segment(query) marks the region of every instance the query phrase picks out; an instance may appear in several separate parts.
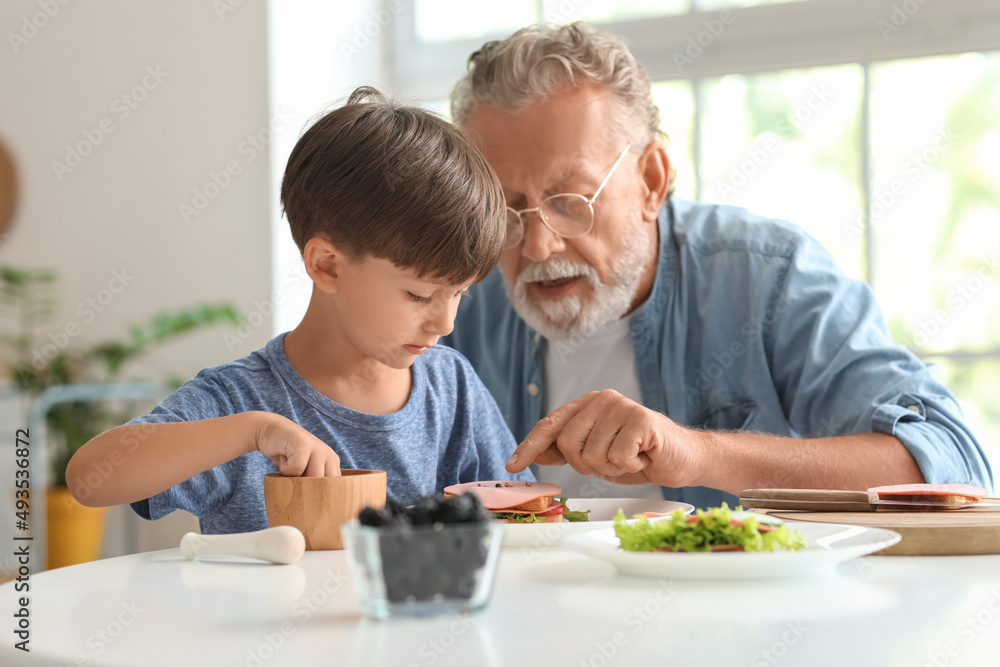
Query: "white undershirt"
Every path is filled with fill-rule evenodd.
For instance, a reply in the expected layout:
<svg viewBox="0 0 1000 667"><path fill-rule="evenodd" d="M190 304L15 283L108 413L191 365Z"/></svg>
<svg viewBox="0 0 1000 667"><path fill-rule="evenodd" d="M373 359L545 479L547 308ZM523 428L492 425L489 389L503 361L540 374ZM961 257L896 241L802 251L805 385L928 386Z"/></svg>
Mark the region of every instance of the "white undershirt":
<svg viewBox="0 0 1000 667"><path fill-rule="evenodd" d="M637 402L642 403L629 327L629 318L625 317L607 325L584 340L550 341L545 353L543 391L543 409L545 414L594 390L612 389ZM538 480L559 484L565 496L576 498L644 498L663 499L661 487L655 484L623 485L605 481L593 476L579 474L568 465L558 466L538 466Z"/></svg>

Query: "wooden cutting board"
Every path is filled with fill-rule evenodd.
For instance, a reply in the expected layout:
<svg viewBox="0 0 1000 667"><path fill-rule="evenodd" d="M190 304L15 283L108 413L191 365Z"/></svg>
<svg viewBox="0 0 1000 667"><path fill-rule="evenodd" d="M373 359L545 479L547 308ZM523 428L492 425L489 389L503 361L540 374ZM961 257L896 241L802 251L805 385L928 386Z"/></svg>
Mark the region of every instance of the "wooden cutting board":
<svg viewBox="0 0 1000 667"><path fill-rule="evenodd" d="M899 532L903 539L895 545L873 555L951 555L1000 554L1000 510L968 508L968 509L933 512L816 512L796 510L777 510L755 509L751 511L772 515L786 521L798 521L857 525L883 528Z"/></svg>

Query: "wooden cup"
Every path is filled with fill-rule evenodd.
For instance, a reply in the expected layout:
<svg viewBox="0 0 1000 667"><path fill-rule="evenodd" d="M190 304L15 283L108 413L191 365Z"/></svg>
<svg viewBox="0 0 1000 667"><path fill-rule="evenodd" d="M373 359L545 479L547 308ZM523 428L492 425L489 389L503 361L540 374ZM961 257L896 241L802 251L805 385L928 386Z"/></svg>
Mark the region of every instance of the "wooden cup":
<svg viewBox="0 0 1000 667"><path fill-rule="evenodd" d="M264 494L269 526L287 525L296 527L304 534L307 550L338 550L343 548L340 530L341 524L357 517L361 510L368 506L379 508L385 506L387 477L384 470L342 469L339 477L285 477L276 472L264 476Z"/></svg>

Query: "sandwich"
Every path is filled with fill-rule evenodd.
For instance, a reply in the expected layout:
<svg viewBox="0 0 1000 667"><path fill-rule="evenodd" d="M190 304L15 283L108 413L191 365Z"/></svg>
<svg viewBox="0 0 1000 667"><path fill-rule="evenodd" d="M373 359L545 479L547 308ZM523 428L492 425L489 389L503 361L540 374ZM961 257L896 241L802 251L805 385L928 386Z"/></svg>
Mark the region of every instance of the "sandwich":
<svg viewBox="0 0 1000 667"><path fill-rule="evenodd" d="M565 521L586 521L588 512L570 512L565 504L565 498L560 498L563 489L557 484L511 480L494 480L473 482L448 486L443 489L445 496L474 495L486 509L492 513L495 520L505 523L555 523Z"/></svg>

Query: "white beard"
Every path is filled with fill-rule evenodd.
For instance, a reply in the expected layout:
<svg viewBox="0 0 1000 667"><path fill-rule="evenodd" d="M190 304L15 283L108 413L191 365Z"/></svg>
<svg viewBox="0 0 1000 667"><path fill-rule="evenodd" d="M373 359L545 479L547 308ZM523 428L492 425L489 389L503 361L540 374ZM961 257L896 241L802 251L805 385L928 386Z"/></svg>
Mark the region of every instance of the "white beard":
<svg viewBox="0 0 1000 667"><path fill-rule="evenodd" d="M623 317L628 311L638 292L638 288L652 253L652 244L648 235L641 227L642 222L633 224L631 233L625 238L619 261L612 265L612 285L605 284L599 278L596 270L589 264L573 262L559 258L552 258L542 262L532 262L525 266L512 286L507 278L503 281L509 298L516 312L535 330L550 340L584 339L602 327ZM592 296L585 301L574 295L555 300L543 299L536 303L529 299L527 289L530 282L581 276L592 286Z"/></svg>

